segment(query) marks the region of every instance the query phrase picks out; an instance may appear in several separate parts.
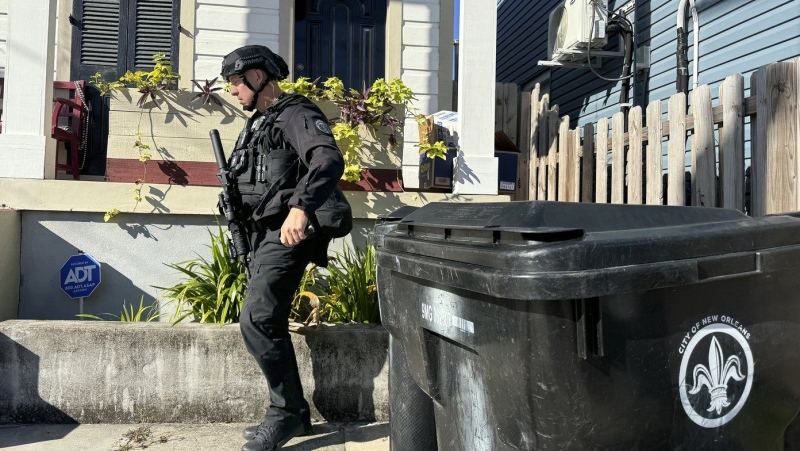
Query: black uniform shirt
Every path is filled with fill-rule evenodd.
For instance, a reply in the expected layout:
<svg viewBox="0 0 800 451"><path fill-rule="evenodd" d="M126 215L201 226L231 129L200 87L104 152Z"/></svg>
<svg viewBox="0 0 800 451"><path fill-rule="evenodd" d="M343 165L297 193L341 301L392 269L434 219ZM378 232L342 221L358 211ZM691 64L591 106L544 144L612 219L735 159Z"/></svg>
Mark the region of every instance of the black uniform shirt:
<svg viewBox="0 0 800 451"><path fill-rule="evenodd" d="M254 200L251 218L260 224L263 220L268 227L279 227L291 207L303 209L307 214L311 215L330 198L344 171L344 159L334 139L326 118L315 104L303 96L292 94L282 94L263 114L257 113L249 121L243 133L245 145L248 139L247 127L254 127L253 133L263 121L266 127L274 117L273 125L267 130L269 139L262 140L258 152L264 155L278 149L292 149L302 162L299 171L300 177L295 187L288 189L280 189L273 195Z"/></svg>
<svg viewBox="0 0 800 451"><path fill-rule="evenodd" d="M269 114L271 109L282 109L276 119L271 132L271 142L281 147L294 149L309 171L299 181L288 203L289 207L298 207L311 214L327 200L335 188L344 172L344 159L334 139L326 117L315 104L303 96L284 94L270 106L265 114Z"/></svg>

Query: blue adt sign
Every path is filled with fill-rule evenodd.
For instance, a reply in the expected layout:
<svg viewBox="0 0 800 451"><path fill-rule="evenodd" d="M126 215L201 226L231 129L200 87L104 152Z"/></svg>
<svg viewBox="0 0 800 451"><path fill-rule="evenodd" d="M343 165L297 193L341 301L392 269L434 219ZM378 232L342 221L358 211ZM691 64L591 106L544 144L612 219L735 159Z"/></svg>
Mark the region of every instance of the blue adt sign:
<svg viewBox="0 0 800 451"><path fill-rule="evenodd" d="M78 254L70 257L62 267L60 271L60 286L63 291L73 299L87 297L94 291L101 281L100 263L87 254Z"/></svg>

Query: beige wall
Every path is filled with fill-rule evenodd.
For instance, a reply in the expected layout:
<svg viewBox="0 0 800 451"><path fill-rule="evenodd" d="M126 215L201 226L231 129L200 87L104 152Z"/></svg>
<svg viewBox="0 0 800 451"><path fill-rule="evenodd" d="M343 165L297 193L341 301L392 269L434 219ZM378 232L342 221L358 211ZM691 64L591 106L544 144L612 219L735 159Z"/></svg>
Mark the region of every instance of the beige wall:
<svg viewBox="0 0 800 451"><path fill-rule="evenodd" d="M0 191L3 195L3 203L17 210L76 212L96 212L101 220L103 213L115 208L124 213L208 215L217 213L216 203L220 188L216 187L144 184L142 195L146 200L136 207L131 191L133 183L124 183L60 180L36 180L0 178ZM373 219L406 205L421 206L431 202L509 202L510 196L477 195L463 196L443 193L386 192L346 191L346 195L353 208L354 218Z"/></svg>
<svg viewBox="0 0 800 451"><path fill-rule="evenodd" d="M58 0L57 9L55 60L54 64L55 68L55 80L60 81L68 81L71 79L70 74L72 43L72 31L73 27L68 20L58 20L58 18L67 18L72 14L73 8L73 0ZM0 0L1 3L5 0Z"/></svg>
<svg viewBox="0 0 800 451"><path fill-rule="evenodd" d="M19 299L20 273L20 242L21 238L20 221L20 215L16 210L0 209L0 257L0 321L17 318Z"/></svg>

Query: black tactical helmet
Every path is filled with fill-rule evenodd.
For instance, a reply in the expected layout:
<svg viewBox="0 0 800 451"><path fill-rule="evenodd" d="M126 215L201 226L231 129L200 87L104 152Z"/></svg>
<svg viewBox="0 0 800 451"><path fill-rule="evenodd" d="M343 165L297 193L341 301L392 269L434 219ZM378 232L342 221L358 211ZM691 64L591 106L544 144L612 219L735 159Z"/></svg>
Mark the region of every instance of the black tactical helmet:
<svg viewBox="0 0 800 451"><path fill-rule="evenodd" d="M289 75L289 69L285 61L278 55L265 46L259 45L249 45L239 48L230 53L223 58L222 64L221 75L224 79L228 80L231 75L237 75L243 77L244 72L250 69L263 69L271 80L283 80Z"/></svg>

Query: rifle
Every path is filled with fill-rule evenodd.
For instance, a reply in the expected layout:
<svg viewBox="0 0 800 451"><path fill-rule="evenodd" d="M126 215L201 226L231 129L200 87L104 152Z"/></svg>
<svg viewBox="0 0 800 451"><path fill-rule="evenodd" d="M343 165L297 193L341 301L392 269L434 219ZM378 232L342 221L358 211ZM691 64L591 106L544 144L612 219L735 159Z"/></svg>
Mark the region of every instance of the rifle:
<svg viewBox="0 0 800 451"><path fill-rule="evenodd" d="M212 129L209 134L217 163L220 171L217 176L222 186L222 191L219 195L219 206L227 220L231 238L228 243L228 249L232 259L239 258L249 275L248 258L251 248L246 229L241 219L242 213L241 197L236 184L232 179L224 153L218 130Z"/></svg>

